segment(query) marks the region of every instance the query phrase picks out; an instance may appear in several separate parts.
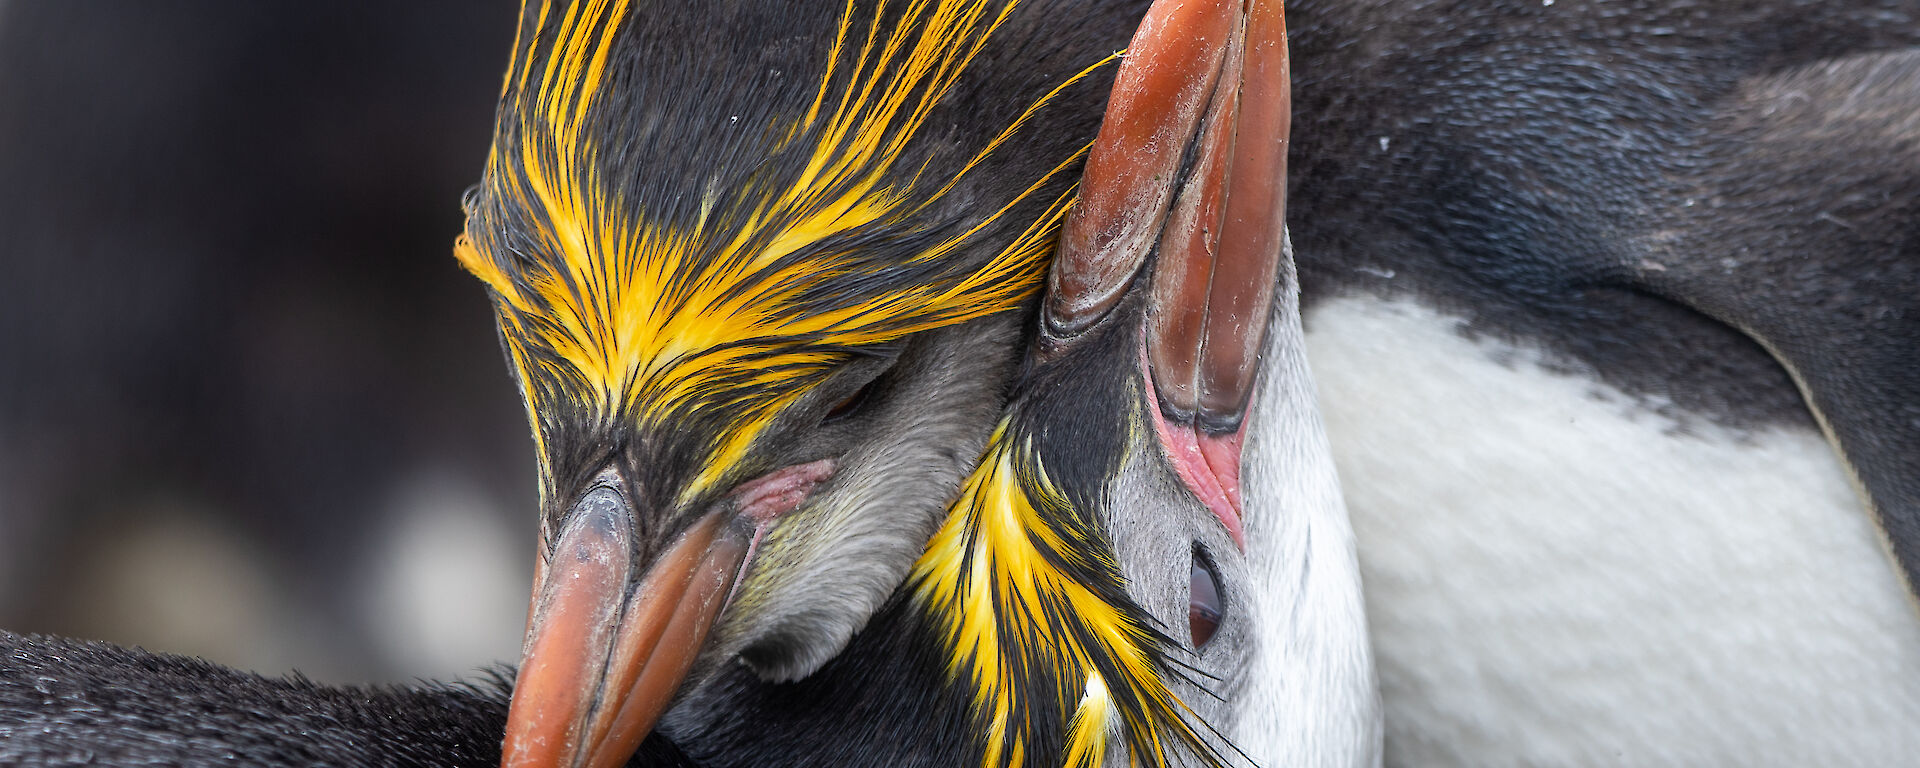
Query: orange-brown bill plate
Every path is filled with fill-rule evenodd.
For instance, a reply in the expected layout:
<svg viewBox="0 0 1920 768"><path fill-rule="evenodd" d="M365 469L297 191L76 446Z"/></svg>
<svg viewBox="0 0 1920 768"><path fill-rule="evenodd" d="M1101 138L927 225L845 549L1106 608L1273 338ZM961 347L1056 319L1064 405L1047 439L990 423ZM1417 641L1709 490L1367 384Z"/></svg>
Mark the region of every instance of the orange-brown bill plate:
<svg viewBox="0 0 1920 768"><path fill-rule="evenodd" d="M1211 96L1235 16L1238 0L1201 0L1179 3L1157 1L1139 27L1120 68L1099 135L1089 155L1075 208L1066 222L1049 285L1045 316L1050 334L1069 338L1105 315L1124 292L1159 237L1182 159Z"/></svg>
<svg viewBox="0 0 1920 768"><path fill-rule="evenodd" d="M631 509L615 488L601 486L589 491L573 509L539 574L525 652L510 707L501 765L514 768L591 766L599 768L623 765L638 747L692 666L746 556L753 531L729 510L713 512L682 533L637 581L631 578L633 557Z"/></svg>
<svg viewBox="0 0 1920 768"><path fill-rule="evenodd" d="M1143 343L1157 433L1182 480L1240 538L1239 446L1283 256L1286 162L1290 117L1290 84L1282 3L1268 0L1160 0L1150 11L1123 62L1099 137L1091 151L1077 206L1066 224L1043 315L1049 341L1059 348L1072 346L1075 335L1099 321L1135 283L1140 265L1155 257Z"/></svg>

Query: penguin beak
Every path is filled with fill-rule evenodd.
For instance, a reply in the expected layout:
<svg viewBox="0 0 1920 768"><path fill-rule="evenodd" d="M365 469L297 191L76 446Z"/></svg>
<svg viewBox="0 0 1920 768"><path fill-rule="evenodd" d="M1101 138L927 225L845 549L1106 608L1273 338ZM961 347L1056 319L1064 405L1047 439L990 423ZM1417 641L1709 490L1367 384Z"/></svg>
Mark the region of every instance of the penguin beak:
<svg viewBox="0 0 1920 768"><path fill-rule="evenodd" d="M762 534L776 516L792 510L832 471L831 461L784 468L740 487L657 550L659 556L643 567L637 536L642 515L629 500L617 473L608 470L581 495L557 524L558 534L537 566L526 643L509 711L501 765L516 768L537 766L606 767L625 765L685 680Z"/></svg>
<svg viewBox="0 0 1920 768"><path fill-rule="evenodd" d="M1056 352L1071 345L1115 306L1154 253L1141 367L1153 409L1151 419L1170 462L1185 485L1212 510L1243 549L1240 467L1243 434L1284 246L1286 156L1291 114L1286 32L1282 3L1270 0L1199 0L1155 3L1129 48L1083 178L1080 200L1064 226L1043 313L1045 335Z"/></svg>
<svg viewBox="0 0 1920 768"><path fill-rule="evenodd" d="M707 515L681 534L643 574L635 575L635 512L617 485L597 484L579 498L564 519L559 536L537 570L526 645L511 704L503 755L503 766L618 766L634 752L689 670L747 554L753 530L730 519L724 510Z"/></svg>

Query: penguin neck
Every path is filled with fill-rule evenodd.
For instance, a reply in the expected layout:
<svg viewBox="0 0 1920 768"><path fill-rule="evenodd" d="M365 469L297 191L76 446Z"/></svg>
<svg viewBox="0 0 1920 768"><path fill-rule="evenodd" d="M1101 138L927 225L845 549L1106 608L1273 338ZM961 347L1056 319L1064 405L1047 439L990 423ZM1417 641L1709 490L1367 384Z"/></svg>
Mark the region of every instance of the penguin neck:
<svg viewBox="0 0 1920 768"><path fill-rule="evenodd" d="M1244 596L1259 641L1248 668L1247 685L1241 691L1233 740L1258 765L1371 766L1380 762L1383 729L1382 714L1353 533L1319 409L1317 392L1306 360L1297 293L1290 263L1263 355L1264 361L1244 459L1245 529L1250 584Z"/></svg>

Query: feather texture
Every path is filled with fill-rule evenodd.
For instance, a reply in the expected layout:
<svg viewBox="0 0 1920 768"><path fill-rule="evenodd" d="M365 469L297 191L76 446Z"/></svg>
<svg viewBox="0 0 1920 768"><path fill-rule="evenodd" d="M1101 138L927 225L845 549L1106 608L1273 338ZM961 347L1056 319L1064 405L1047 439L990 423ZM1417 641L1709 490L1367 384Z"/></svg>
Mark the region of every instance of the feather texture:
<svg viewBox="0 0 1920 768"><path fill-rule="evenodd" d="M951 515L915 568L912 585L917 600L942 631L951 651L948 673L972 692L976 724L986 739L983 766L1052 765L1101 766L1112 733L1122 731L1133 765L1167 766L1175 746L1214 765L1221 758L1204 741L1166 681L1178 674L1170 655L1177 645L1127 593L1108 530L1092 512L1105 504L1101 487L1064 489L1047 469L1047 441L1035 439L1040 422L1018 408L994 432L981 465L968 479ZM1112 477L1125 455L1089 449L1068 460L1094 458L1113 464L1103 476ZM1111 446L1139 444L1126 440L1106 443Z"/></svg>
<svg viewBox="0 0 1920 768"><path fill-rule="evenodd" d="M927 120L1016 4L966 0L910 3L896 13L848 0L832 40L823 40L825 62L805 109L768 115L764 125L749 126L767 155L747 177L680 180L684 194L635 193L622 175L631 161L617 142L624 90L607 64L631 10L625 0L601 0L528 11L505 88L495 147L456 252L460 262L492 288L508 354L518 373L543 458L557 419L604 426L632 418L645 428L719 412L727 424L697 450L701 472L681 489L682 501L714 489L775 417L860 349L1016 307L1035 292L1070 192L1055 182L1080 154L1032 170L1017 192L964 221L929 221L920 214L995 155L1052 96L1106 61L1100 61L1048 92L950 173L928 173Z"/></svg>

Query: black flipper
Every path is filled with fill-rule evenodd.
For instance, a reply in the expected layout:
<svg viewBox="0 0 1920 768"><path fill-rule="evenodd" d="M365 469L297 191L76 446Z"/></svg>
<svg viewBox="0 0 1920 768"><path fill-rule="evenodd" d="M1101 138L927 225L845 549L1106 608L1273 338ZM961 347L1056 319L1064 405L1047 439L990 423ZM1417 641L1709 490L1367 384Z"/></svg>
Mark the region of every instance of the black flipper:
<svg viewBox="0 0 1920 768"><path fill-rule="evenodd" d="M1920 50L1843 58L1750 80L1727 100L1702 137L1691 172L1679 178L1682 204L1649 250L1656 256L1635 268L1643 285L1742 330L1765 346L1793 375L1806 401L1849 467L1912 590L1920 580Z"/></svg>

